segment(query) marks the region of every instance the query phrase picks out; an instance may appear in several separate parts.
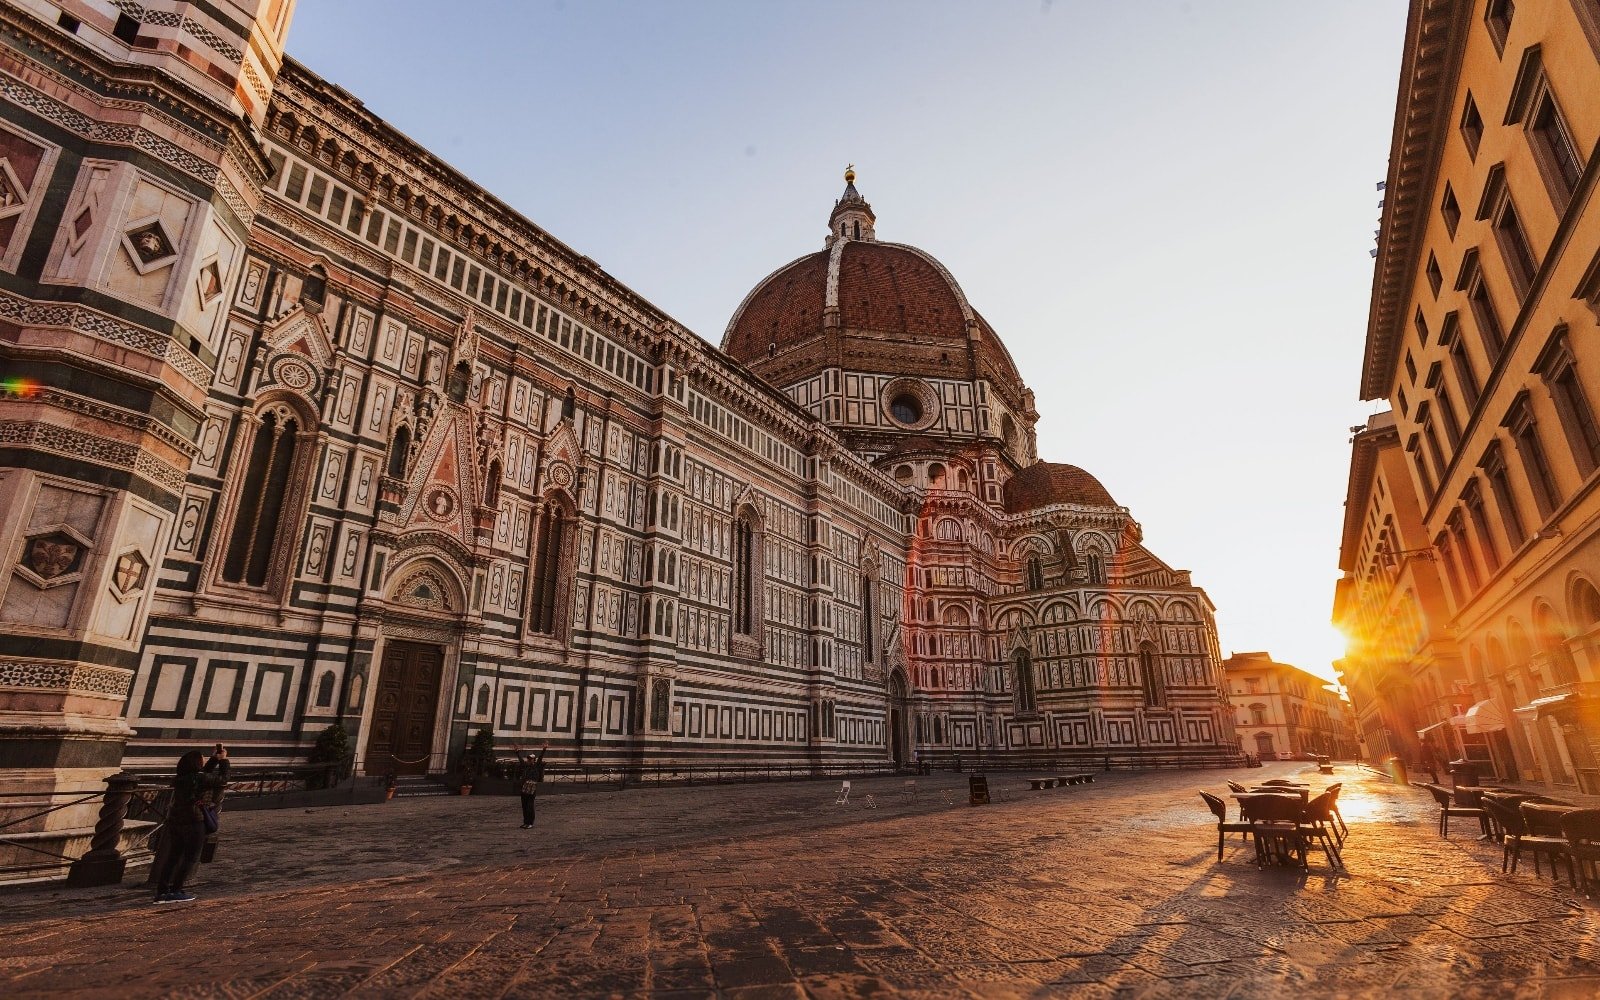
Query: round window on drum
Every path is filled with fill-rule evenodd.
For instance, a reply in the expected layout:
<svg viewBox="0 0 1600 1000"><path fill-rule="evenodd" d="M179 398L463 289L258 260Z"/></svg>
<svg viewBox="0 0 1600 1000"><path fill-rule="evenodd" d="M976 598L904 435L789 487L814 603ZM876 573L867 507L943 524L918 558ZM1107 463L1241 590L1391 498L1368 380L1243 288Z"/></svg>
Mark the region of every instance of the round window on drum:
<svg viewBox="0 0 1600 1000"><path fill-rule="evenodd" d="M914 393L902 392L892 399L890 405L890 411L893 418L901 424L912 425L919 423L923 417L923 409L921 400Z"/></svg>

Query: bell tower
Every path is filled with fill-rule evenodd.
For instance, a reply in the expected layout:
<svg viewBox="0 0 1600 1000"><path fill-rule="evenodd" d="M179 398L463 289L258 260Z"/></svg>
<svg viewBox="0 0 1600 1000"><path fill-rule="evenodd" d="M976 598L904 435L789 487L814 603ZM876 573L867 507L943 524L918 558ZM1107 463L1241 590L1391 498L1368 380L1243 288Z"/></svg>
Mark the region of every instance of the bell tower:
<svg viewBox="0 0 1600 1000"><path fill-rule="evenodd" d="M0 99L0 270L7 274L0 296L0 730L0 787L49 796L104 788L102 779L120 769L128 728L124 703L140 661L155 581L174 533L195 530L179 517L226 317L270 165L257 138L279 69L294 0L159 0L111 4L95 0L0 4L0 27L14 43L0 51L0 72L10 87ZM94 802L83 808L58 811L6 832L62 834L93 824ZM183 664L154 698L175 715L193 694Z"/></svg>

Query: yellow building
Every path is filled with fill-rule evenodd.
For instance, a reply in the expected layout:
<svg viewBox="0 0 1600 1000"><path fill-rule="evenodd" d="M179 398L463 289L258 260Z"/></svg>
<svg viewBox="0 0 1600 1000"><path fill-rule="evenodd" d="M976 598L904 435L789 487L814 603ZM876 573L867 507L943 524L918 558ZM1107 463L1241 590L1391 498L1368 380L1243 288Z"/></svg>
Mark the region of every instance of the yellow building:
<svg viewBox="0 0 1600 1000"><path fill-rule="evenodd" d="M1328 687L1324 679L1293 665L1276 661L1266 652L1238 652L1223 662L1229 697L1236 713L1236 730L1240 735L1242 749L1263 759L1290 759L1318 755L1347 759L1356 756L1356 740L1340 696Z"/></svg>
<svg viewBox="0 0 1600 1000"><path fill-rule="evenodd" d="M1594 741L1600 737L1600 493L1600 430L1592 404L1600 395L1600 220L1593 158L1600 113L1600 5L1574 0L1479 0L1473 4L1413 0L1407 30L1361 382L1361 398L1389 401L1393 430L1370 424L1356 438L1335 615L1353 634L1347 673L1363 721L1388 720L1365 728L1370 753L1481 755L1502 778L1600 792ZM1380 748L1371 736L1386 729L1390 735Z"/></svg>

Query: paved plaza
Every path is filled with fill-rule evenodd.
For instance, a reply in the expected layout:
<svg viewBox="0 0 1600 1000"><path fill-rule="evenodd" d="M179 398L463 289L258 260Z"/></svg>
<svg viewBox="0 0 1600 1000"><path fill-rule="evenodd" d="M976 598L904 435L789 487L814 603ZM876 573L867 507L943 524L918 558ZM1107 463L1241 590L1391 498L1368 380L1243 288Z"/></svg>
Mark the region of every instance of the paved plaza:
<svg viewBox="0 0 1600 1000"><path fill-rule="evenodd" d="M1111 773L1093 784L1031 793L1019 775L990 778L1005 800L983 808L966 806L964 775L922 777L912 798L898 778L856 781L850 807L833 804L837 781L547 795L535 831L521 831L515 798L431 798L360 807L231 814L219 858L193 883L199 902L151 907L142 887L0 894L0 996L335 997L339 996L746 997L1292 996L1314 989L1317 995L1586 997L1600 994L1600 948L1594 908L1573 892L1531 874L1501 875L1498 848L1464 831L1441 843L1428 796L1340 767L1341 797L1352 830L1345 851L1349 875L1332 875L1318 854L1310 874L1256 868L1251 850L1235 838L1217 864L1213 822L1194 790L1303 772L1304 764L1276 764L1257 771Z"/></svg>

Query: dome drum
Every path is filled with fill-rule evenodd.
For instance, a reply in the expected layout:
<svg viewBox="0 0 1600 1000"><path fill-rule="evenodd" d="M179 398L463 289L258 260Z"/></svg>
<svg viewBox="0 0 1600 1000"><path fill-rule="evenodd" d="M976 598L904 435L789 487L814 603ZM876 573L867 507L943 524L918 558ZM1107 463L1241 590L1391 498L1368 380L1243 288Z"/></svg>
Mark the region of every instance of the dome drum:
<svg viewBox="0 0 1600 1000"><path fill-rule="evenodd" d="M880 400L888 423L908 431L918 431L925 430L937 423L941 415L941 403L937 392L926 382L918 378L902 377L886 382L880 393Z"/></svg>

